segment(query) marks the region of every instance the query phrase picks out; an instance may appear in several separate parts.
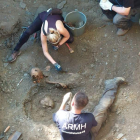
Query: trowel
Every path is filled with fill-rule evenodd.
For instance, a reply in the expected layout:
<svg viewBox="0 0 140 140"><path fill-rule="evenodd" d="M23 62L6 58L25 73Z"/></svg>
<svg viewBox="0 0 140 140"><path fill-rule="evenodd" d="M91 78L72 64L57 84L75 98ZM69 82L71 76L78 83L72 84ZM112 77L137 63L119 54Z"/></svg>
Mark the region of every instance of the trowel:
<svg viewBox="0 0 140 140"><path fill-rule="evenodd" d="M4 138L5 134L10 128L10 126L9 126L4 130L5 131L1 133L0 138L0 139Z"/></svg>
<svg viewBox="0 0 140 140"><path fill-rule="evenodd" d="M74 53L74 50L71 48L70 47L67 43L65 43L68 48L70 52L70 53Z"/></svg>

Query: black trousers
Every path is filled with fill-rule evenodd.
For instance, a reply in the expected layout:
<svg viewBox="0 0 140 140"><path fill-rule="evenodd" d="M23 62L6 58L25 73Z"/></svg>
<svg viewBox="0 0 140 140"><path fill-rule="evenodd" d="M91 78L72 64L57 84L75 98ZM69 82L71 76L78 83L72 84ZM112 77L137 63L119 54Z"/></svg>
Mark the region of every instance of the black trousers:
<svg viewBox="0 0 140 140"><path fill-rule="evenodd" d="M37 17L32 23L25 31L22 35L19 41L16 46L15 45L14 51L19 51L23 44L27 42L31 34L32 35L34 33L35 33L40 30L41 30L42 22L42 21L39 16L39 14ZM67 41L67 43L71 43L75 40L74 39L71 33L69 32L70 33L70 37Z"/></svg>

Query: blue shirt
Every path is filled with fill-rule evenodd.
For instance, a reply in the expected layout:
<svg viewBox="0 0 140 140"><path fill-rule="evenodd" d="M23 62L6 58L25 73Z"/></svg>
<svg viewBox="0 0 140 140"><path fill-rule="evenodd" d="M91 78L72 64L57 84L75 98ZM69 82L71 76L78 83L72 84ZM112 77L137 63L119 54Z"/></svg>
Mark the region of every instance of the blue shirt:
<svg viewBox="0 0 140 140"><path fill-rule="evenodd" d="M70 111L59 110L59 111L54 114L53 115L53 120L56 124L60 131L61 136L61 140L91 140L91 136L90 132L91 128L97 125L97 123L92 113L88 113L74 114Z"/></svg>

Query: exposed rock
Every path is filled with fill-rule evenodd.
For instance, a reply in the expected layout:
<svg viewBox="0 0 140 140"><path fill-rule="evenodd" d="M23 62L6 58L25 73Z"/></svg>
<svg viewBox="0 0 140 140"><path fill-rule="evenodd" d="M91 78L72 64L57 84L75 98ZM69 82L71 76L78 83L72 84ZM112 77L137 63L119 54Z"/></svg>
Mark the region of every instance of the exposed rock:
<svg viewBox="0 0 140 140"><path fill-rule="evenodd" d="M20 3L20 7L24 9L26 8L26 4L21 1Z"/></svg>
<svg viewBox="0 0 140 140"><path fill-rule="evenodd" d="M39 15L38 14L44 11L47 11L48 8L46 6L42 5L40 5L37 10L34 18L35 18Z"/></svg>
<svg viewBox="0 0 140 140"><path fill-rule="evenodd" d="M59 9L62 9L66 3L66 1L63 1L57 5L58 10Z"/></svg>
<svg viewBox="0 0 140 140"><path fill-rule="evenodd" d="M15 14L14 18L8 17L7 20L3 20L3 17L7 15L6 13L0 13L0 37L9 35L15 33L19 30L20 21L18 16L19 15Z"/></svg>

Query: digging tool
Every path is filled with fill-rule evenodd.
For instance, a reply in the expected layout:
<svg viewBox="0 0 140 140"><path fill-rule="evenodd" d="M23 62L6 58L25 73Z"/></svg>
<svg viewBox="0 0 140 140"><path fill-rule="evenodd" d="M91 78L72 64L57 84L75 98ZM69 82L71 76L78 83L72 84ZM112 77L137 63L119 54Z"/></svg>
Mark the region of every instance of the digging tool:
<svg viewBox="0 0 140 140"><path fill-rule="evenodd" d="M0 138L0 139L4 138L5 134L10 128L10 126L9 126L4 130L5 131L1 133Z"/></svg>
<svg viewBox="0 0 140 140"><path fill-rule="evenodd" d="M68 48L70 52L70 53L74 53L74 50L71 48L70 47L67 43L65 43Z"/></svg>

